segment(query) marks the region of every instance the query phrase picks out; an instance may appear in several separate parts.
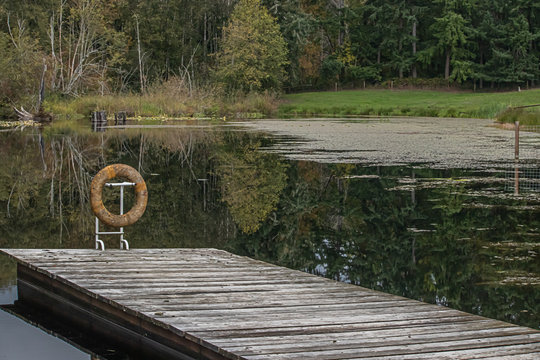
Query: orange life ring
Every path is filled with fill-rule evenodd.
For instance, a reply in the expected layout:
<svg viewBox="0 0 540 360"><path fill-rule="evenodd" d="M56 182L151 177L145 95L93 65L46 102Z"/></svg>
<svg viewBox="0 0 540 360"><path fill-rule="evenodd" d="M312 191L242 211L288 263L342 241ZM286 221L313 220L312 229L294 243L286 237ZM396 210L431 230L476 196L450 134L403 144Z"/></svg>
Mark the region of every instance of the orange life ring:
<svg viewBox="0 0 540 360"><path fill-rule="evenodd" d="M98 219L108 225L115 227L122 227L133 224L142 216L145 211L148 199L148 191L144 180L137 170L127 165L121 164L114 164L106 167L99 171L93 179L90 188L90 200L92 210ZM105 207L102 200L102 191L104 186L107 181L116 177L121 177L135 183L136 202L129 212L122 215L111 214Z"/></svg>

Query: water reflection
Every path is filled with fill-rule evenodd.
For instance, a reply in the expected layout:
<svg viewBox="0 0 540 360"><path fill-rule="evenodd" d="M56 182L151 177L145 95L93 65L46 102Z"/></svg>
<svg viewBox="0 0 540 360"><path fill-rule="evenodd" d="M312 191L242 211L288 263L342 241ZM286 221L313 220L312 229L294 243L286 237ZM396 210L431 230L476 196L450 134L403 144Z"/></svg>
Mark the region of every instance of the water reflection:
<svg viewBox="0 0 540 360"><path fill-rule="evenodd" d="M54 127L44 129L42 152L37 132L0 133L0 157L4 160L0 171L1 247L73 247L92 248L93 220L88 203L88 186L93 175L106 164L125 163L139 170L146 179L150 197L147 211L138 223L125 230L132 247L213 247L376 289L455 308L536 328L540 327L540 263L537 258L540 245L540 203L537 197L513 197L505 191L505 172L431 169L411 166L373 167L350 164L324 164L307 161L286 161L280 156L259 151L270 146L274 140L262 134L232 131L220 126L198 126L161 130L135 129L115 130L99 133ZM0 286L12 283L15 276L13 266L0 256ZM105 193L108 208L117 212L118 194ZM105 238L107 247L117 247L117 238ZM126 209L133 199L127 196Z"/></svg>
<svg viewBox="0 0 540 360"><path fill-rule="evenodd" d="M0 309L0 358L5 359L32 359L49 360L68 359L72 360L83 359L91 359L90 355L70 345L51 335L46 333L35 327L27 325L24 321L5 312Z"/></svg>
<svg viewBox="0 0 540 360"><path fill-rule="evenodd" d="M11 285L5 286L4 284L5 287L0 288L0 304L10 304L14 303L17 299L17 288L15 285Z"/></svg>

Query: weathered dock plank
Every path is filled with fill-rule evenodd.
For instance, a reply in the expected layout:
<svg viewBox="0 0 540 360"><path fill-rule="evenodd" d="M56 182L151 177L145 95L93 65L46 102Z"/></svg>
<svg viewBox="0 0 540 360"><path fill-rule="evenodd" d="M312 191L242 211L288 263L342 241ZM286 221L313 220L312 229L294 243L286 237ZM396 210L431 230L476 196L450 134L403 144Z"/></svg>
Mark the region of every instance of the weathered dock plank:
<svg viewBox="0 0 540 360"><path fill-rule="evenodd" d="M6 249L2 251L18 260L19 297L22 301L49 310L75 324L114 338L128 346L146 351L154 358L211 359L464 359L478 358L535 359L540 357L540 331L461 312L322 278L213 249L142 249L126 251Z"/></svg>

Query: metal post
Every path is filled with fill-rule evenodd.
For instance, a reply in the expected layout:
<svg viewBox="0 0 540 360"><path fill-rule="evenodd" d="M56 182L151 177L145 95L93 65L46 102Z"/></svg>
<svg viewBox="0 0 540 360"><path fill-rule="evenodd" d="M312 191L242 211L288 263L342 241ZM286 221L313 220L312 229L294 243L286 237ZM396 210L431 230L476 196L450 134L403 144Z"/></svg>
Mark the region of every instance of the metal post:
<svg viewBox="0 0 540 360"><path fill-rule="evenodd" d="M105 250L105 246L103 241L99 239L99 235L120 235L120 249L129 250L129 245L128 241L124 237L124 231L123 227L119 227L119 231L99 231L99 220L96 216L95 221L95 241L96 249L100 249ZM120 187L120 215L124 215L124 202L123 204L124 196L124 186L135 186L135 183L127 182L123 182L121 183L106 183L105 186L110 187Z"/></svg>
<svg viewBox="0 0 540 360"><path fill-rule="evenodd" d="M120 227L120 249L124 249L124 245L126 250L129 250L129 246L128 242L124 238L124 232L123 227ZM120 187L120 215L124 215L124 187L123 183Z"/></svg>
<svg viewBox="0 0 540 360"><path fill-rule="evenodd" d="M101 246L101 250L105 250L105 246L103 241L99 239L99 233L100 235L99 228L99 220L96 216L95 221L95 247L97 251Z"/></svg>
<svg viewBox="0 0 540 360"><path fill-rule="evenodd" d="M124 186L120 186L120 215L123 215L124 213L123 204L124 190ZM123 227L120 227L119 232L120 230L120 248L123 249L123 247L124 237L123 239L124 234Z"/></svg>

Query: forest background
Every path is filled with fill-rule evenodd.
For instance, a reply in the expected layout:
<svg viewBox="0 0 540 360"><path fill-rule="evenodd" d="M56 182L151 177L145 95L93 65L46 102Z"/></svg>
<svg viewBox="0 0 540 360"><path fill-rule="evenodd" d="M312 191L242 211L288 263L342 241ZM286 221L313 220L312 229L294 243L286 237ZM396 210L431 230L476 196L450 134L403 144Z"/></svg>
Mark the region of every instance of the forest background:
<svg viewBox="0 0 540 360"><path fill-rule="evenodd" d="M159 111L168 115L213 114L223 110L224 103L242 103L235 108L225 108L225 112L254 108L264 113L272 110L260 94L272 103L276 93L366 87L460 88L469 90L523 88L535 87L540 79L540 2L532 0L206 0L0 0L0 103L0 115L12 114L12 106L35 107L41 76L52 104L76 98L82 110L107 105L103 98L129 108L129 101L122 102L117 95L147 97L147 113L160 102Z"/></svg>

